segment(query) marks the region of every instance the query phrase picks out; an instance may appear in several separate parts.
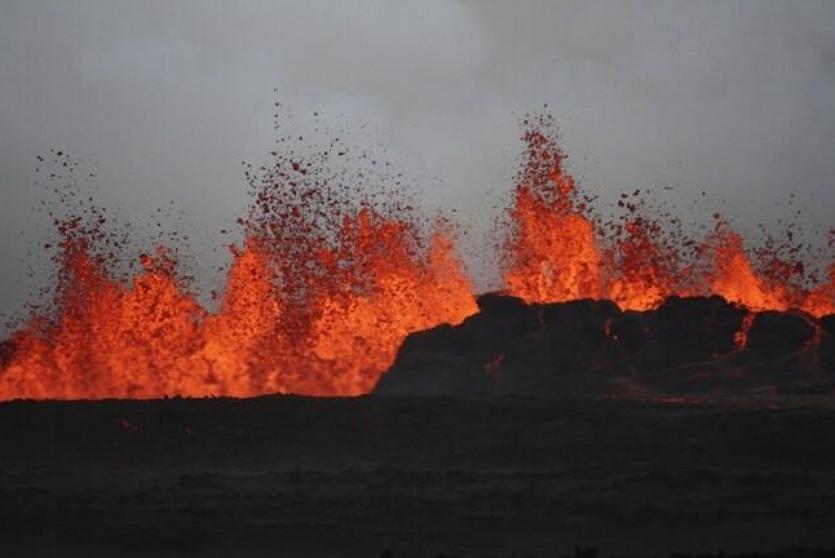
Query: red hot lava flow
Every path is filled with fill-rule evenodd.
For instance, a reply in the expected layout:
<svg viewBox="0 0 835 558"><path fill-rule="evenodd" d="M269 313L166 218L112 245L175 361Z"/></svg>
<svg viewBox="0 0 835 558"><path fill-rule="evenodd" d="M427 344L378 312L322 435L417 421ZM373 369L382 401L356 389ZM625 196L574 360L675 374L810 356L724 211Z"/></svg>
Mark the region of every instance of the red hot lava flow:
<svg viewBox="0 0 835 558"><path fill-rule="evenodd" d="M175 262L163 248L141 260L142 268L130 281L116 280L95 249L102 235L78 218L63 220L59 278L52 313L36 315L0 346L0 400L20 398L153 398L169 396L251 396L273 392L346 397L370 392L393 361L399 346L409 333L444 323L456 324L477 311L472 285L455 251L450 227L440 220L426 239L408 207L356 202L353 196L322 183L314 166L279 156L274 168L262 168L262 176L249 178L256 196L246 219L242 219L244 245L232 248L232 261L217 311L207 311L178 279ZM502 269L507 292L530 302L559 302L583 298L612 298L622 309L647 310L672 295L718 294L753 311L798 308L818 317L835 311L835 266L830 267L828 283L806 289L797 279L803 268L772 255L764 272L753 264L740 237L721 221L688 261L679 245L662 242L662 227L627 199L628 216L605 234L564 168L564 156L542 117L526 128L527 155L510 206Z"/></svg>

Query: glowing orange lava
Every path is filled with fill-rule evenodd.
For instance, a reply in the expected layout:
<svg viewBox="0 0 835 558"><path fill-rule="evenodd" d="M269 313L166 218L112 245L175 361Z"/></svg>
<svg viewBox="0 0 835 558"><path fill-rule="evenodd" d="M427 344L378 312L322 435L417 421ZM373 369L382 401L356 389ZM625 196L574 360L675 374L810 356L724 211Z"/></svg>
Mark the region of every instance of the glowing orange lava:
<svg viewBox="0 0 835 558"><path fill-rule="evenodd" d="M636 214L637 208L628 202L619 204L630 209L630 216L616 228L620 234L607 239L586 212L586 203L580 201L574 179L562 168L565 158L553 135L545 134L551 119L541 118L528 125L523 138L527 146L526 163L519 176L510 210L510 232L506 241L503 274L508 292L530 303L562 302L580 298L609 298L625 310L646 310L654 308L670 295L688 296L718 294L730 301L755 310L799 308L817 317L835 312L835 263L831 268L828 283L807 290L797 280L803 267L770 254L765 271L758 271L752 263L741 237L722 221L698 252L698 261L683 264L679 250L663 244L661 227L650 219Z"/></svg>
<svg viewBox="0 0 835 558"><path fill-rule="evenodd" d="M559 173L558 162L555 171L549 179L556 185L553 198L541 197L531 185L521 183L516 192L515 204L511 211L511 217L517 228L515 235L510 238L508 247L514 264L506 270L504 277L507 287L511 293L529 302L558 302L583 298L598 298L600 294L600 269L601 259L591 222L574 209L570 195L573 191L573 181Z"/></svg>
<svg viewBox="0 0 835 558"><path fill-rule="evenodd" d="M256 240L235 255L218 313L209 313L178 285L165 257L145 258L145 268L128 286L108 278L105 270L88 256L85 246L68 244L57 321L40 318L12 337L13 355L0 376L0 398L151 398L177 395L194 396L216 395L249 396L267 393L288 393L335 396L366 394L390 365L401 342L411 332L446 322L457 323L476 311L471 288L448 239L439 232L433 236L427 254L419 260L398 245L400 224L376 223L366 214L360 214L351 224L365 241L384 243L387 250L378 251L368 260L361 292L352 292L359 283L343 275L344 288L334 292L312 278L303 307L282 298L269 256L260 251ZM334 252L323 250L321 258L336 261Z"/></svg>
<svg viewBox="0 0 835 558"><path fill-rule="evenodd" d="M261 197L286 209L286 215L264 220L263 203L246 225L245 247L234 250L225 290L216 313L205 310L177 279L174 264L164 250L141 259L143 268L128 284L113 279L100 259L91 255L87 238L95 236L75 222L65 229L54 318L38 316L6 342L12 352L0 371L0 400L18 398L156 398L168 396L251 396L269 393L288 393L327 396L351 396L369 392L393 361L399 345L409 333L444 323L457 323L477 311L471 285L454 250L447 225L439 222L427 242L422 244L414 225L366 207L354 213L344 212L336 230L317 231L305 208L292 203L280 189Z"/></svg>
<svg viewBox="0 0 835 558"><path fill-rule="evenodd" d="M260 178L247 173L255 198L247 218L240 220L245 238L242 246L232 248L232 261L217 310L206 310L178 277L174 257L163 249L142 258L142 269L129 280L117 280L96 250L103 236L76 216L59 222L62 238L58 281L52 313L33 315L28 324L0 344L0 400L19 398L153 398L169 396L250 396L272 393L347 396L369 393L392 362L401 343L412 332L445 323L457 324L477 311L472 285L456 253L450 227L439 220L427 236L395 203L391 211L357 201L354 189L347 193L329 188L313 166L280 157L274 168L261 168ZM564 157L552 136L533 125L526 130L527 158L513 195L501 272L508 292L530 303L552 303L584 298L613 299L623 310L653 309L669 296L718 294L753 311L798 308L816 316L835 313L835 263L829 269L828 282L806 289L798 279L803 267L773 256L760 269L751 262L742 238L721 221L697 251L696 261L685 262L678 248L662 241L662 227L627 202L630 213L608 238L590 215L572 177L563 169ZM753 314L749 314L735 340L738 349L744 349ZM500 370L501 355L485 369Z"/></svg>

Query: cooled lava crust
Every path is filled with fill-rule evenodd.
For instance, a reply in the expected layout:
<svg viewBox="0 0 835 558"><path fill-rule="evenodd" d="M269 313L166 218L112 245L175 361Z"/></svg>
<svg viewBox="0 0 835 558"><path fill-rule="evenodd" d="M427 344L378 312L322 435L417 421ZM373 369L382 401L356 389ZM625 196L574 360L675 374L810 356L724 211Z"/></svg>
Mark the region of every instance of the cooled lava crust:
<svg viewBox="0 0 835 558"><path fill-rule="evenodd" d="M444 325L410 335L402 345L392 368L382 377L374 392L379 394L528 395L560 396L576 394L685 394L796 393L835 394L835 314L818 319L801 311L768 311L752 313L719 297L669 297L656 309L645 311L622 311L611 301L585 300L554 304L527 304L518 298L492 293L478 298L480 311L457 326Z"/></svg>

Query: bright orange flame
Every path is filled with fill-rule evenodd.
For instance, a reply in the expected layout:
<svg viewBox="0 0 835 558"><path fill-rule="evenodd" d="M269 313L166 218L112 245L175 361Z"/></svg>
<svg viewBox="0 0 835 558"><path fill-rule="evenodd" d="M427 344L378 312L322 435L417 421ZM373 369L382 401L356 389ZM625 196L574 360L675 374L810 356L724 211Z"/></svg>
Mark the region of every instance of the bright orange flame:
<svg viewBox="0 0 835 558"><path fill-rule="evenodd" d="M664 253L651 237L654 225L638 217L625 225L626 237L612 250L606 251L597 237L594 224L584 213L584 205L578 201L575 180L564 171L562 164L565 158L554 140L537 130L528 130L524 137L528 147L528 160L515 191L514 204L510 210L512 229L506 248L506 263L503 273L508 292L530 303L560 302L583 298L610 298L625 309L644 310L654 307L673 291Z"/></svg>
<svg viewBox="0 0 835 558"><path fill-rule="evenodd" d="M730 301L744 306L753 311L800 309L818 317L835 312L835 263L830 267L828 281L810 290L796 284L792 279L801 272L797 265L782 260L775 255L771 255L767 273L757 272L746 251L742 237L728 228L726 224L720 222L716 230L706 244L712 265L707 278L705 290L710 293L718 294Z"/></svg>
<svg viewBox="0 0 835 558"><path fill-rule="evenodd" d="M788 295L783 286L770 284L755 271L745 250L743 240L740 235L731 231L718 232L715 240L716 244L710 287L711 292L721 295L728 301L743 305L753 310L778 309L785 309Z"/></svg>
<svg viewBox="0 0 835 558"><path fill-rule="evenodd" d="M0 399L25 398L152 398L176 395L193 396L217 395L248 396L274 392L332 396L356 395L369 392L392 362L400 343L411 332L446 322L457 323L477 310L470 285L448 237L440 229L432 237L424 255L415 254L404 240L409 228L405 223L384 219L366 210L344 221L338 248L320 246L317 257L329 273L303 278L306 290L303 300L289 300L277 272L276 251L257 238L249 238L244 249L235 253L218 313L209 313L179 286L165 253L143 258L144 270L127 286L109 278L103 266L90 257L84 242L66 241L57 320L38 319L12 337L13 355L0 374ZM363 261L352 267L339 267L350 251Z"/></svg>
<svg viewBox="0 0 835 558"><path fill-rule="evenodd" d="M178 280L173 259L163 250L141 259L143 269L129 282L115 280L91 248L102 236L84 228L78 216L60 224L63 241L54 318L35 316L28 325L0 345L0 400L19 398L143 398L216 395L247 396L271 393L346 396L368 393L393 361L399 346L409 333L444 323L456 324L477 311L471 284L454 249L449 228L440 221L424 245L413 222L368 208L346 212L343 198L322 187L314 168L285 158L259 182L251 182L257 197L247 219L241 219L246 237L242 248L233 248L232 262L217 312L205 310ZM511 229L505 243L502 273L508 292L532 303L560 302L584 298L611 298L623 309L647 311L671 296L718 294L753 311L798 308L817 316L835 313L835 264L829 269L829 282L807 291L795 279L802 268L773 256L763 272L752 264L741 237L721 222L697 253L699 260L681 267L678 252L660 242L662 228L627 204L631 213L614 238L603 238L580 198L573 178L563 170L564 156L554 139L534 127L525 133L529 157L520 176L509 214ZM744 348L754 315L749 313L735 339L738 348Z"/></svg>
<svg viewBox="0 0 835 558"><path fill-rule="evenodd" d="M529 302L559 302L583 298L597 298L600 294L600 256L592 224L577 207L574 178L563 172L562 163L564 156L553 139L535 129L529 129L525 134L529 157L515 192L514 204L510 211L510 217L515 228L507 241L506 250L507 260L503 275L509 292Z"/></svg>
<svg viewBox="0 0 835 558"><path fill-rule="evenodd" d="M537 197L529 186L523 185L516 190L516 203L510 214L517 228L509 247L513 260L513 265L505 271L504 276L508 290L513 294L533 303L548 302L560 302L574 299L599 297L600 254L597 247L592 224L585 217L560 203L556 204ZM555 175L557 180L563 179L561 175Z"/></svg>
<svg viewBox="0 0 835 558"><path fill-rule="evenodd" d="M701 260L681 267L677 250L667 248L660 241L662 229L651 220L635 215L636 206L621 203L633 213L619 229L621 235L608 241L600 235L577 195L575 181L563 170L564 155L553 138L541 130L550 126L550 119L541 118L523 135L527 146L527 159L518 181L510 213L510 233L506 242L503 275L509 293L531 303L550 303L582 298L609 298L626 310L647 310L655 307L670 295L684 296L718 294L730 301L755 310L800 308L818 317L835 311L835 265L831 268L829 282L808 292L794 280L802 273L802 266L784 261L771 253L765 274L756 270L745 250L742 238L722 222L700 251Z"/></svg>
<svg viewBox="0 0 835 558"><path fill-rule="evenodd" d="M605 287L608 298L616 302L622 309L633 310L645 310L653 308L660 304L666 297L675 292L675 283L670 267L673 262L673 255L667 254L653 241L652 234L658 232L655 225L637 217L625 224L626 237L617 244L614 255L620 257L609 261L607 266L609 277Z"/></svg>

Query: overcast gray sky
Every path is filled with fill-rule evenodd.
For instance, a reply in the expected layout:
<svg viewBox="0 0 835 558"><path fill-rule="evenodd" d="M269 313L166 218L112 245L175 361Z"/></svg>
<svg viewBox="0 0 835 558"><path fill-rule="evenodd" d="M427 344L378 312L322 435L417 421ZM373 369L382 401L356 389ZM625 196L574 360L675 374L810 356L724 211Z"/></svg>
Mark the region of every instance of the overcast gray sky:
<svg viewBox="0 0 835 558"><path fill-rule="evenodd" d="M247 202L240 161L261 161L273 145L273 101L280 100L299 116L320 110L322 121L336 129L368 127L348 140L384 148L390 161L407 172L427 209L456 207L470 233L467 259L487 286L491 271L478 263L479 240L494 216L493 205L509 192L519 150L518 116L548 103L561 128L571 166L587 190L609 200L621 189L674 186L660 192L690 219L704 218L718 208L746 231L759 222L776 227L777 218L790 216L785 202L793 191L821 241L835 218L835 1L653 2L483 2L424 0L411 2L79 1L0 0L0 262L0 312L18 310L31 286L25 274L26 251L39 245L43 227L32 211L42 192L34 185L36 156L56 147L96 163L102 200L120 207L123 217L142 216L172 200L185 210L184 227L194 231L198 268L223 257L209 249L228 241L217 231L233 222ZM704 189L709 198L694 206Z"/></svg>

